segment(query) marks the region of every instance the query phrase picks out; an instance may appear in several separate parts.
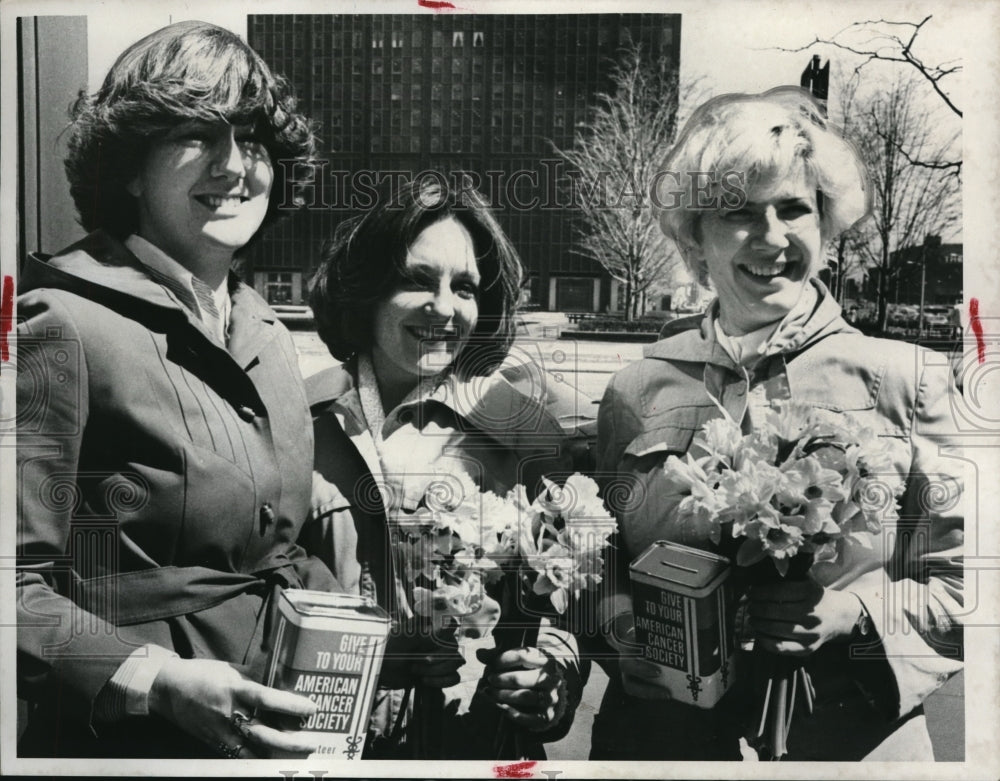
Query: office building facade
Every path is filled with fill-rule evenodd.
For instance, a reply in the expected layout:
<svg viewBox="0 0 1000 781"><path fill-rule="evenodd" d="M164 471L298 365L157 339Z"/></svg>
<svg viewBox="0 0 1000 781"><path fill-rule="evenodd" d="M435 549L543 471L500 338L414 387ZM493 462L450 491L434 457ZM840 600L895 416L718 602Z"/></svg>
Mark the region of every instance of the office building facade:
<svg viewBox="0 0 1000 781"><path fill-rule="evenodd" d="M387 178L444 175L454 182L461 174L486 196L522 257L528 276L524 299L543 310L602 311L618 303L611 280L598 264L573 252L571 198L558 186L566 170L551 148L571 146L575 132L585 124L597 93L609 89L608 72L617 51L630 41L641 43L647 53L668 55L679 66L680 14L505 15L428 14L420 15L250 15L247 40L292 85L302 110L319 123L321 170L306 196L306 207L281 223L248 254L246 271L259 291L272 303L303 303L307 282L318 261L320 247L339 221L369 202L372 188Z"/></svg>

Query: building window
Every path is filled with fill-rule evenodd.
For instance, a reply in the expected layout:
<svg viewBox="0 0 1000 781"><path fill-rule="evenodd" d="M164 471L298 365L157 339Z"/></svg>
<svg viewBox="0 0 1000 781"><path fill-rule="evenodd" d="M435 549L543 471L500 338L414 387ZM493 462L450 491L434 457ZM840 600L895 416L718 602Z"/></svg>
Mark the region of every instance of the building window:
<svg viewBox="0 0 1000 781"><path fill-rule="evenodd" d="M397 58L393 58L391 61L391 70L393 74L401 74L403 69L401 60Z"/></svg>
<svg viewBox="0 0 1000 781"><path fill-rule="evenodd" d="M473 47L480 47L484 45L484 35L482 31L477 31L473 33Z"/></svg>
<svg viewBox="0 0 1000 781"><path fill-rule="evenodd" d="M419 29L414 29L412 33L411 41L414 48L420 47L422 44L422 31Z"/></svg>
<svg viewBox="0 0 1000 781"><path fill-rule="evenodd" d="M269 304L291 304L293 301L293 274L289 272L268 272L265 277L265 298Z"/></svg>
<svg viewBox="0 0 1000 781"><path fill-rule="evenodd" d="M463 71L463 62L460 58L456 58L452 60L452 74L457 75L461 75Z"/></svg>
<svg viewBox="0 0 1000 781"><path fill-rule="evenodd" d="M352 35L352 47L356 49L361 48L362 44L362 34L359 32L353 32Z"/></svg>
<svg viewBox="0 0 1000 781"><path fill-rule="evenodd" d="M403 44L403 33L399 31L393 31L391 35L392 48L402 48Z"/></svg>
<svg viewBox="0 0 1000 781"><path fill-rule="evenodd" d="M463 93L463 86L460 82L452 85L451 96L453 101L461 101Z"/></svg>
<svg viewBox="0 0 1000 781"><path fill-rule="evenodd" d="M374 58L372 61L372 73L376 75L381 75L383 72L383 64L381 58Z"/></svg>
<svg viewBox="0 0 1000 781"><path fill-rule="evenodd" d="M383 38L379 33L372 38L372 49L379 49L383 48Z"/></svg>
<svg viewBox="0 0 1000 781"><path fill-rule="evenodd" d="M464 33L461 31L454 31L452 38L452 47L460 47L464 46Z"/></svg>

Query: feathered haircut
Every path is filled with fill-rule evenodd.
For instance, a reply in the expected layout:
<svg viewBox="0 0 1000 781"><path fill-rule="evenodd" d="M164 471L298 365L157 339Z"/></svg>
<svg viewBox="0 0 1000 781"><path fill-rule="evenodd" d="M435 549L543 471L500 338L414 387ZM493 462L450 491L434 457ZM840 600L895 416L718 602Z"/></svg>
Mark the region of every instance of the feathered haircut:
<svg viewBox="0 0 1000 781"><path fill-rule="evenodd" d="M806 91L796 87L778 87L762 94L726 94L709 100L693 113L661 168L673 176L660 179L662 187L677 186L683 194L691 196L707 174L715 184L710 191L711 199L719 199L721 178L733 172L741 176L746 190L758 183L777 182L791 177L801 168L816 186L822 239L826 242L870 215L872 196L870 178L857 150L824 117L818 105ZM661 229L676 242L691 271L704 283L708 272L697 259L701 239L699 222L706 209L688 200L660 212ZM658 204L670 203L669 193L657 193Z"/></svg>
<svg viewBox="0 0 1000 781"><path fill-rule="evenodd" d="M273 74L259 55L231 31L200 21L184 21L164 27L136 42L118 57L99 90L90 96L82 90L71 110L72 119L65 168L81 225L88 231L100 228L121 239L138 230L138 202L125 188L136 176L151 145L177 125L189 121L220 122L253 125L269 153L276 172L263 228L279 217L279 208L296 202L295 186L310 179L317 138L309 121L298 112L284 80Z"/></svg>

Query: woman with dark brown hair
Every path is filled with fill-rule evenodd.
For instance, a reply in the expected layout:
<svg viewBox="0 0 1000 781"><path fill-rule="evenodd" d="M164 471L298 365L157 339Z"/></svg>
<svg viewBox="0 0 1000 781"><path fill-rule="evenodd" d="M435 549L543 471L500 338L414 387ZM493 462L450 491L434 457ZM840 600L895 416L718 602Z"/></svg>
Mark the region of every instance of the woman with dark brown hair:
<svg viewBox="0 0 1000 781"><path fill-rule="evenodd" d="M66 168L81 223L91 234L54 257L29 257L20 281L18 351L18 693L29 702L29 718L18 752L23 756L156 757L257 757L276 750L306 756L312 749L301 737L260 723L257 712L307 717L316 707L308 698L262 686L270 595L281 585L335 589L332 573L295 543L310 502L312 454L308 407L290 336L265 303L230 270L235 257L276 215L286 185L277 159L311 160L314 134L279 80L253 50L228 30L192 20L165 27L140 40L118 58L98 92L81 97L74 110ZM52 381L37 383L36 367L60 367Z"/></svg>
<svg viewBox="0 0 1000 781"><path fill-rule="evenodd" d="M395 521L418 507L430 484L450 485L456 475L469 475L477 490L504 494L518 482L535 492L542 476L566 476L569 463L568 439L541 399L518 391L505 377L503 363L514 339L514 313L522 272L517 254L478 193L467 187L449 188L441 177L423 177L381 194L375 208L339 226L313 282L311 302L323 340L343 365L307 380L314 415L317 481L314 521L306 526L303 542L308 551L324 557L346 591L371 595L398 619L386 653L364 755L368 758L478 759L543 757L542 743L567 733L582 685L574 638L550 625L543 626L536 641L525 642L539 618L526 612L508 577L486 587L479 612L462 620L477 634L500 619L493 633L496 647L477 660L472 638L462 638L456 647L413 618L413 601L393 554L400 544Z"/></svg>

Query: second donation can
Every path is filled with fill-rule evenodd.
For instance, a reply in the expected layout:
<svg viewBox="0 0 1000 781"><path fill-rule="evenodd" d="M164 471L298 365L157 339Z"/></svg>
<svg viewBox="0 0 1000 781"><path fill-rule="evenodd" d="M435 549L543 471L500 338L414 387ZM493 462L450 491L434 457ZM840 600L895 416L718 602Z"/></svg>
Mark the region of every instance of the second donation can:
<svg viewBox="0 0 1000 781"><path fill-rule="evenodd" d="M709 552L670 542L658 541L645 550L630 566L636 641L640 645L643 658L661 666L660 684L668 688L673 699L702 708L712 708L733 683L733 617L732 598L726 583L731 570L728 559Z"/></svg>
<svg viewBox="0 0 1000 781"><path fill-rule="evenodd" d="M313 700L318 706L317 712L303 721L301 730L314 734L317 748L315 754L348 760L360 757L364 744L373 697L384 654L389 625L388 615L369 598L356 595L329 593L287 588L280 593L266 685L299 694Z"/></svg>

